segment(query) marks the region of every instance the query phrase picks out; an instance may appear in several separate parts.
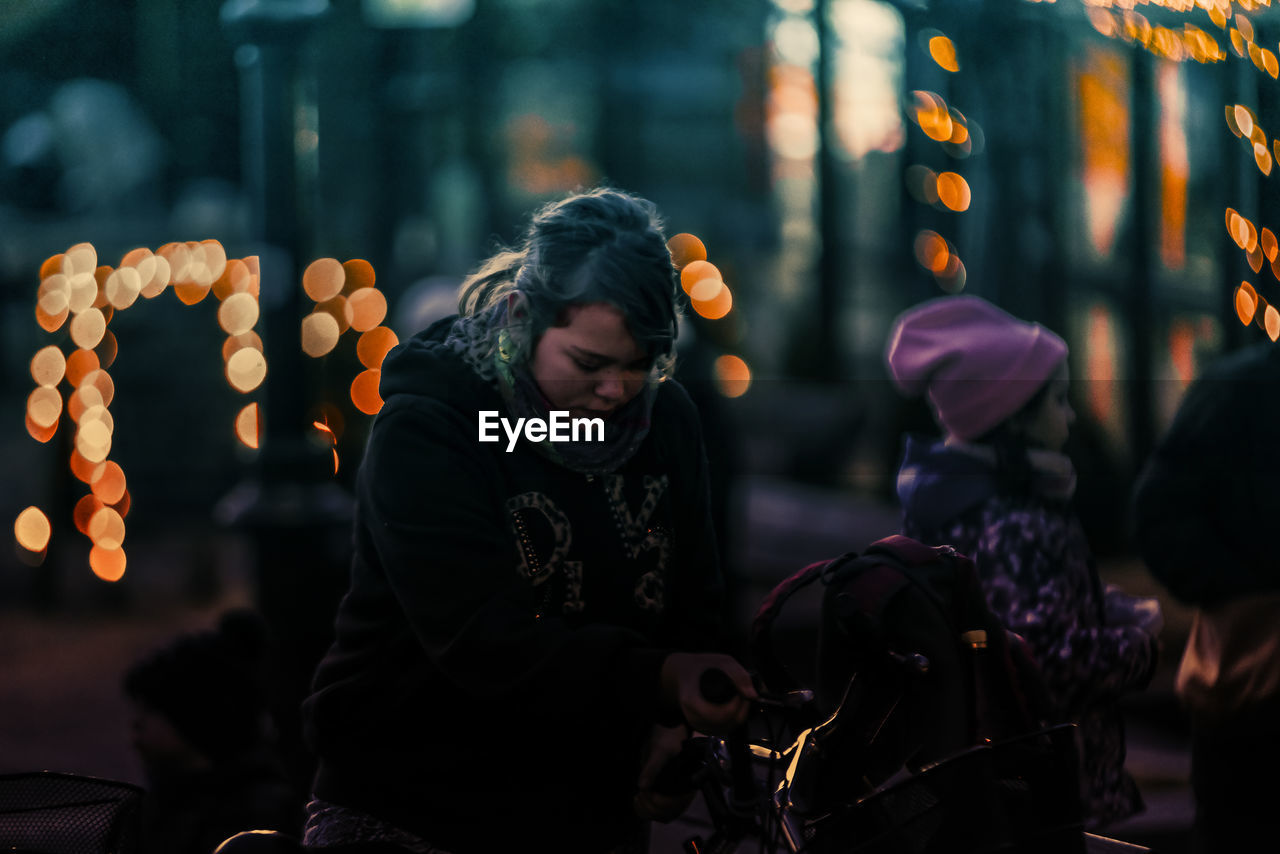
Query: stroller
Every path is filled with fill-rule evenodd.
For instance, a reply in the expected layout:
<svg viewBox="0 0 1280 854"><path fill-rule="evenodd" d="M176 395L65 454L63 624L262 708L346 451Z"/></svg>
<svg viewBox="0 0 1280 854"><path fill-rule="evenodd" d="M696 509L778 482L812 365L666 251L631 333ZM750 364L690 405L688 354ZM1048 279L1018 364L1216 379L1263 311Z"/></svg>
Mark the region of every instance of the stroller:
<svg viewBox="0 0 1280 854"><path fill-rule="evenodd" d="M773 626L788 598L816 581L822 584L815 681L819 723L801 733L791 749L791 763L772 799L788 847L794 852L856 852L860 854L1028 852L1063 854L1100 850L1147 850L1084 833L1079 793L1075 726L1056 720L1034 663L1018 636L1006 631L988 608L971 560L948 547L930 547L900 535L873 543L866 551L809 565L777 586L762 604L753 623L750 650L754 665L768 691L793 691L800 686L775 649Z"/></svg>

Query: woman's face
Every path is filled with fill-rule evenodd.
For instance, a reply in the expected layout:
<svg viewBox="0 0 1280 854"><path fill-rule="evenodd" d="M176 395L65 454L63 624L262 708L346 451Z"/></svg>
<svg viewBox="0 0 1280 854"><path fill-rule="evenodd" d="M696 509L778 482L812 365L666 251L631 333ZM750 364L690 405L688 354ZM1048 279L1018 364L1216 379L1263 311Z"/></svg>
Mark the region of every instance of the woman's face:
<svg viewBox="0 0 1280 854"><path fill-rule="evenodd" d="M1023 435L1029 446L1060 452L1065 445L1076 416L1069 402L1068 395L1069 381L1068 368L1064 362L1049 382L1049 387L1037 407L1029 412L1022 426Z"/></svg>
<svg viewBox="0 0 1280 854"><path fill-rule="evenodd" d="M530 372L552 410L566 410L575 418L607 418L632 399L644 388L652 363L651 355L639 347L627 327L624 315L614 306L604 303L589 303L567 309L565 325L548 327L536 344L530 362Z"/></svg>

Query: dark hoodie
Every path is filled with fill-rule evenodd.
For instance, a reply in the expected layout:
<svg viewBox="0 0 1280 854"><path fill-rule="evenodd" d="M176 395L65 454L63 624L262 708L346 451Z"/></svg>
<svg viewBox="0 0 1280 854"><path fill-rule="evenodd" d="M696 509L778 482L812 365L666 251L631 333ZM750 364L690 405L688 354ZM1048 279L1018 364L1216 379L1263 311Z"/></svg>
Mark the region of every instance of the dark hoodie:
<svg viewBox="0 0 1280 854"><path fill-rule="evenodd" d="M359 477L351 586L339 609L334 645L320 666L305 710L310 738L320 761L315 794L324 800L369 813L451 852L540 850L605 852L636 827L631 807L642 746L659 712L656 706L661 661L669 650L704 650L718 647L720 580L709 510L706 467L697 415L684 390L671 380L659 386L650 432L634 455L610 475L582 475L554 463L522 439L510 454L506 442L478 442L479 410L506 411L499 393L442 344L450 323L444 320L395 349L384 363L381 392L386 404L375 421Z"/></svg>

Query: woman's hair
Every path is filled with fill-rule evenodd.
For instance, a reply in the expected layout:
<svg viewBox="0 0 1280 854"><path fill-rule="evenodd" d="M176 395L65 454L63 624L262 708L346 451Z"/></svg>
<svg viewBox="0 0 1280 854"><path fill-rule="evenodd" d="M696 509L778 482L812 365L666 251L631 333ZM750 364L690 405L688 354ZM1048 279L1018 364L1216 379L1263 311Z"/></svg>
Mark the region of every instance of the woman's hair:
<svg viewBox="0 0 1280 854"><path fill-rule="evenodd" d="M573 306L600 302L614 306L622 313L637 344L652 356L660 377L669 374L672 367L677 326L678 281L657 210L649 201L618 190L602 188L569 196L536 212L519 243L492 256L465 279L459 290L459 312L473 317L494 311L514 293L524 298L505 325L511 339L513 361L525 361L545 329L567 323L566 310Z"/></svg>
<svg viewBox="0 0 1280 854"><path fill-rule="evenodd" d="M1031 489L1034 475L1028 452L1031 448L1019 426L1042 405L1053 383L1052 378L1038 388L1022 407L991 430L976 439L977 443L988 445L994 450L996 459L996 478L1002 490L1017 495L1027 494Z"/></svg>

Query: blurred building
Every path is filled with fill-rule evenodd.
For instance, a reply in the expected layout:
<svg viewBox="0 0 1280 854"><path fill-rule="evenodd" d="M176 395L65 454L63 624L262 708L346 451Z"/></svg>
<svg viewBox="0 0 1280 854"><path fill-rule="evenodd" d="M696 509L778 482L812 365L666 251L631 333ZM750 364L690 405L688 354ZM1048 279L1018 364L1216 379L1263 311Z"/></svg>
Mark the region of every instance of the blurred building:
<svg viewBox="0 0 1280 854"><path fill-rule="evenodd" d="M368 260L396 319L425 316L423 283L454 282L498 241L512 241L526 211L571 189L609 182L652 198L666 214L669 232L696 233L731 293L699 329L716 351L740 361L714 364L743 435L747 468L882 494L896 461L899 429L929 425L885 384L880 355L891 317L917 300L965 289L1063 332L1071 343L1084 467L1101 486L1090 500L1101 525L1114 524L1129 478L1207 356L1280 329L1280 314L1271 305L1277 204L1266 190L1275 154L1277 19L1267 8L1225 1L1191 7L1017 0L718 0L637 4L617 0L127 0L107 5L86 0L18 1L0 7L0 297L3 301L2 402L16 416L31 390L28 360L41 347L68 341L32 323L32 304L45 258L91 241L101 265L114 265L132 248L217 238L231 259L257 255L264 270L263 311L311 311L298 294L303 267L316 258ZM228 425L245 401L225 383L213 306L160 301L110 320L118 348L115 458L129 474L136 531L161 530L175 518L199 525L254 464ZM351 404L351 378L362 370L352 337L321 358L305 357L291 336L296 317L276 328L265 394L300 399L285 429L315 439L314 421L331 431L340 487L353 476L370 418ZM321 9L297 36L295 73L260 78L263 88L287 96L285 182L251 174L265 144L244 72L262 57L227 21L245 14L300 16ZM6 513L35 503L64 520L79 494L65 467L68 439L35 444L15 420L2 439L14 463ZM264 195L275 231L263 237Z"/></svg>

